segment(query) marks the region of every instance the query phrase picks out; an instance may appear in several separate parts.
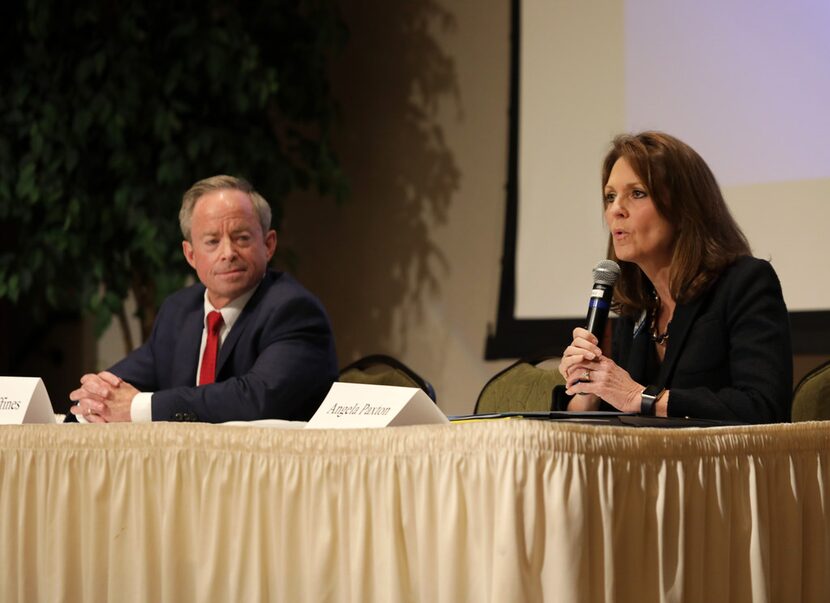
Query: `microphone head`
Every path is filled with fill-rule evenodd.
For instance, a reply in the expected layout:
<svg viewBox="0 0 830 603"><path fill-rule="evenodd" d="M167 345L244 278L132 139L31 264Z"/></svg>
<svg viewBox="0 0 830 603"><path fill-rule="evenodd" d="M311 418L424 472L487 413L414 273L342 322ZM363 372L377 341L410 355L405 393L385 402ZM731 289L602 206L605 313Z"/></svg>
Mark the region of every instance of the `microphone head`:
<svg viewBox="0 0 830 603"><path fill-rule="evenodd" d="M620 274L620 268L618 264L611 260L600 260L593 270L593 279L595 283L613 287Z"/></svg>

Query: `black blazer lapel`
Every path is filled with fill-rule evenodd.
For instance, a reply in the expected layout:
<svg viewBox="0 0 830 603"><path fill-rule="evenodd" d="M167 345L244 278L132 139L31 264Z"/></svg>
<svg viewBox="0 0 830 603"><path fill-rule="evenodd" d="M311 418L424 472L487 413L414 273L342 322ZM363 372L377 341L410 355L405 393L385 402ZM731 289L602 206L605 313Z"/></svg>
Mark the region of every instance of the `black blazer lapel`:
<svg viewBox="0 0 830 603"><path fill-rule="evenodd" d="M659 374L658 380L661 387L665 387L669 383L690 330L704 304L704 300L709 294L705 294L686 304L677 304L675 311L668 329L669 338L665 356Z"/></svg>
<svg viewBox="0 0 830 603"><path fill-rule="evenodd" d="M647 360L649 352L648 346L652 344L647 324L648 320L647 317L645 324L641 325L632 341L627 369L632 379L638 382L644 382L646 373Z"/></svg>

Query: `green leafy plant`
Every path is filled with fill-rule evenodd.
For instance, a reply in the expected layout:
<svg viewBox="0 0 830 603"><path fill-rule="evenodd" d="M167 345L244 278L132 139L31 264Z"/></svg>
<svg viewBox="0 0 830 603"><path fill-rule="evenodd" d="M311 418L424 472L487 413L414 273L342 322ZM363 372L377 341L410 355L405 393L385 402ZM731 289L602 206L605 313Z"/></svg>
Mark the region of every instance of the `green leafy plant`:
<svg viewBox="0 0 830 603"><path fill-rule="evenodd" d="M129 291L135 295L143 337L148 335L161 299L184 282L190 271L182 257L177 215L182 193L195 181L221 172L249 178L272 204L275 225L279 225L283 200L294 190L311 188L339 199L346 194L345 179L330 144L330 130L337 111L328 82L328 63L345 41L345 27L333 2L269 0L251 3L232 1L131 2L80 0L69 5L55 0L31 0L6 4L0 11L6 28L0 46L1 81L0 104L0 296L40 316L54 308L93 312L99 334L116 315L124 328L128 322L123 303ZM126 347L134 347L123 327Z"/></svg>

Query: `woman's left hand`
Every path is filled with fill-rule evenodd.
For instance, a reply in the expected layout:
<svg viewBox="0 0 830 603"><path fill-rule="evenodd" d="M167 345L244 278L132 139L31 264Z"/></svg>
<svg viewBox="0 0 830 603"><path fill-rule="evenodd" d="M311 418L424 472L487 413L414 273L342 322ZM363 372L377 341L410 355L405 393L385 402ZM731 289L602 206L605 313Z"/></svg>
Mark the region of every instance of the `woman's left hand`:
<svg viewBox="0 0 830 603"><path fill-rule="evenodd" d="M640 412L641 396L644 386L634 381L627 372L606 356L602 356L592 361L584 361L570 367L566 394L571 395L585 393L596 395L622 412Z"/></svg>

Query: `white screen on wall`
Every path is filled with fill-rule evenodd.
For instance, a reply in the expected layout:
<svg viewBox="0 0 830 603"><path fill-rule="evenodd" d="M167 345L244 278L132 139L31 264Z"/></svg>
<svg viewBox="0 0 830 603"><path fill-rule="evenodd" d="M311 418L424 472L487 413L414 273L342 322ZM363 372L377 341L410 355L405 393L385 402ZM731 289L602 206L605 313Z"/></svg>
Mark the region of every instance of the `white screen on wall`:
<svg viewBox="0 0 830 603"><path fill-rule="evenodd" d="M654 0L601 0L582 2L555 0L521 0L518 211L515 318L522 319L578 317L584 315L593 265L605 256L607 240L601 215L600 164L612 137L619 132L659 129L679 137L700 152L718 178L733 214L750 240L754 255L771 260L780 277L790 311L830 309L830 281L815 276L828 273L830 244L824 230L830 229L830 35L830 1L800 0L789 2L699 0L695 2L669 2Z"/></svg>

